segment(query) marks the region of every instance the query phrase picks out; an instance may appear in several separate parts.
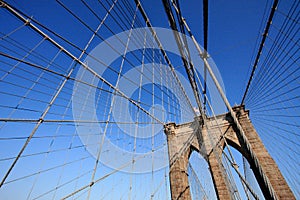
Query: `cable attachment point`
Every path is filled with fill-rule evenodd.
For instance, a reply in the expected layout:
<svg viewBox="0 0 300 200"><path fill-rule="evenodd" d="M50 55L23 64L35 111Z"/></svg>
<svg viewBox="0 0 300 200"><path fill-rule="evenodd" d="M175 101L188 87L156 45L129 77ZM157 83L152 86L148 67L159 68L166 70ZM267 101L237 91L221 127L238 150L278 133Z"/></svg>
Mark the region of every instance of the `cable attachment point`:
<svg viewBox="0 0 300 200"><path fill-rule="evenodd" d="M25 26L26 26L30 24L31 20L32 19L26 19L25 24L24 22Z"/></svg>
<svg viewBox="0 0 300 200"><path fill-rule="evenodd" d="M209 57L209 56L206 50L205 49L201 55L200 53L200 57L203 59L208 59Z"/></svg>
<svg viewBox="0 0 300 200"><path fill-rule="evenodd" d="M7 5L2 1L0 1L0 7L6 7Z"/></svg>

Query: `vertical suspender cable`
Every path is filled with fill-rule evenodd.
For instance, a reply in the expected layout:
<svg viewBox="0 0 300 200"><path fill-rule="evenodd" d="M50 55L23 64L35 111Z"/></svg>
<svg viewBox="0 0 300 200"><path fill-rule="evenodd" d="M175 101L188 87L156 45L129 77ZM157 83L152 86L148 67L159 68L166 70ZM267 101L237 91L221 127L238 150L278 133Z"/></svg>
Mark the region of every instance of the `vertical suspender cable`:
<svg viewBox="0 0 300 200"><path fill-rule="evenodd" d="M264 192L266 199L278 199L278 198L267 176L263 170L256 155L253 151L250 144L240 123L227 98L223 90L212 69L207 59L208 58L203 57L203 52L200 47L191 31L191 30L187 23L184 19L182 19L186 28L187 31L192 39L192 40L208 71L215 85L229 112L233 120L234 125L235 124L242 142L246 149L245 149L253 161L253 163L258 170L260 178L263 180L265 185Z"/></svg>
<svg viewBox="0 0 300 200"><path fill-rule="evenodd" d="M178 31L175 19L171 9L170 2L169 0L162 0L170 25L171 29L172 28L177 45L183 62L185 69L189 79L189 81L193 90L194 95L200 112L202 115L203 111L198 90L194 75L193 65L189 65L188 61L184 58L186 57L184 53L184 45L183 45L179 34Z"/></svg>
<svg viewBox="0 0 300 200"><path fill-rule="evenodd" d="M208 44L208 0L203 0L203 28L204 46L204 56L208 57L207 56ZM206 103L207 99L206 94L207 86L206 82L207 76L207 70L205 66L204 67L204 87L203 91L204 99L204 113L206 109Z"/></svg>

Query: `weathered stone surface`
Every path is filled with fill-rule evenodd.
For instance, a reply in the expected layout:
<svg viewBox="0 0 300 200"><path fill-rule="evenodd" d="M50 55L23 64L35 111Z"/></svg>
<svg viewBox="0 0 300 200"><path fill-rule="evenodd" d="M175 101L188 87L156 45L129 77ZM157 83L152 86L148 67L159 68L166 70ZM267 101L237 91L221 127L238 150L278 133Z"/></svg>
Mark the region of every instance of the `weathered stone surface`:
<svg viewBox="0 0 300 200"><path fill-rule="evenodd" d="M216 117L206 119L204 127L197 117L192 123L178 125L172 123L165 126L165 133L167 134L170 165L170 177L171 193L172 199L191 199L187 170L189 156L193 150L198 151L207 161L209 165L218 199L233 199L232 197L226 174L221 161L222 152L225 142L237 149L248 161L266 198L270 196L262 179L257 168L256 168L252 159L240 138L240 134L235 127L229 114L224 114ZM264 146L259 136L255 130L249 118L248 113L243 107L235 107L233 108L237 115L240 123L243 128L252 151L258 159L260 165L275 193L276 198L281 199L296 199L288 185L274 161Z"/></svg>

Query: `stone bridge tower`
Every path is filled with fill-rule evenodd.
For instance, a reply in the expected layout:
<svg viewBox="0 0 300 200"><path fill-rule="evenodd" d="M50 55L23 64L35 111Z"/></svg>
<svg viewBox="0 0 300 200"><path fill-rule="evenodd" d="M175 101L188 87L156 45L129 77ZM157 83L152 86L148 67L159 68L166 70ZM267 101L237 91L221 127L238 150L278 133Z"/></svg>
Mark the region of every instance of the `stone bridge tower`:
<svg viewBox="0 0 300 200"><path fill-rule="evenodd" d="M275 162L267 151L252 124L249 118L248 113L243 106L233 108L245 133L248 140L249 144L245 144L242 139L229 114L220 115L215 118L209 118L205 119L205 127L198 117L193 122L185 124L177 125L171 122L165 126L165 132L167 136L169 153L170 175L170 183L172 200L178 200L180 199L187 200L191 199L191 195L190 190L187 170L189 157L194 150L200 153L208 163L212 177L215 189L218 199L223 200L233 199L232 195L229 188L228 179L221 162L222 152L226 142L231 146L238 150L248 161L253 172L266 199L296 199ZM255 155L258 159L259 164L253 160L244 145L249 145Z"/></svg>

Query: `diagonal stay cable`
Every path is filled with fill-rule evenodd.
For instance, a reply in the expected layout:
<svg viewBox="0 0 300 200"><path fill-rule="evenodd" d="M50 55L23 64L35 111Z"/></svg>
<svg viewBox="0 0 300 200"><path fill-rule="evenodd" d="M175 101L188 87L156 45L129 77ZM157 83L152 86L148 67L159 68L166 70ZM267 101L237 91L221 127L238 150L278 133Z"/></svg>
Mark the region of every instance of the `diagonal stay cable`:
<svg viewBox="0 0 300 200"><path fill-rule="evenodd" d="M45 109L38 122L33 129L31 133L21 149L18 154L16 158L11 165L5 174L0 184L1 188L7 178L19 159L22 154L26 148L31 139L36 132L39 127L43 122L44 119L51 107L54 102L62 90L64 86L73 72L76 66L76 64L80 64L82 66L88 71L90 72L106 84L113 89L123 97L136 106L144 112L149 116L160 123L163 124L163 122L162 122L150 113L143 108L136 102L127 96L121 91L114 86L108 81L98 74L92 69L71 53L58 43L51 38L41 30L33 24L30 20L25 18L8 4L4 1L0 0L0 3L2 7L6 9L16 17L22 21L28 26L63 52L68 56L73 59L76 63L70 70L65 79L61 84L49 103L46 109Z"/></svg>
<svg viewBox="0 0 300 200"><path fill-rule="evenodd" d="M246 138L244 130L241 125L227 98L225 95L223 90L213 71L212 70L207 58L203 57L202 58L202 59L207 68L208 71L218 91L232 118L234 123L239 131L239 136L240 134L243 143L245 144L246 150L254 161L255 166L257 167L259 171L259 175L266 185L265 189L269 192L265 194L267 198L274 199L278 198L275 193L273 188L270 184L270 182L266 175L262 170L257 157L252 150L251 146L247 138ZM187 20L182 20L187 30L190 35L199 54L201 56L203 53L192 32L186 21Z"/></svg>
<svg viewBox="0 0 300 200"><path fill-rule="evenodd" d="M195 43L195 40L192 34L191 33L189 28L183 18L182 16L181 19L182 22L186 27L191 36ZM180 11L176 4L175 4L173 0L172 2L173 6L174 7L176 12L179 13ZM233 161L229 160L230 163L236 163L232 154L229 148L230 157L231 157ZM243 180L244 179L241 179L244 189L250 185L245 184ZM202 53L199 47L199 46L196 45L198 50L200 53L200 55L206 54L206 52L204 52ZM202 56L203 61L206 61L204 60L208 58L206 56ZM203 87L200 80L199 82L202 89L203 91ZM205 116L203 116L203 112L201 112L202 118L205 119ZM228 145L228 143L227 145L226 140L224 140L224 141L226 145L227 147ZM204 124L207 128L207 122L206 124L204 120ZM205 94L204 93L204 98L207 98ZM225 153L223 149L220 150L224 152L222 153ZM213 109L211 107L211 109L213 113ZM230 172L230 176L232 177L232 175ZM232 187L237 187L233 185L232 185ZM208 103L210 107L209 100L208 102ZM237 198L240 198L238 195ZM198 75L197 78L199 79ZM252 192L251 188L250 189ZM209 67L208 65L207 67ZM208 70L210 70L209 68ZM223 137L224 139L224 136ZM219 161L220 163L220 160ZM255 197L255 194L254 195Z"/></svg>
<svg viewBox="0 0 300 200"><path fill-rule="evenodd" d="M119 84L120 80L124 65L125 60L125 56L128 50L128 47L131 40L132 31L134 27L134 25L136 18L136 12L135 14L132 21L131 27L127 40L126 47L124 51L124 57L120 65L120 71L119 69L117 80L115 86L117 89L119 86ZM91 183L93 183L95 178L96 173L98 168L98 165L102 151L103 146L107 132L109 123L106 123L105 126L103 134L97 155L97 157L92 175L91 179ZM111 118L113 109L113 108L115 105L116 90L113 94L112 99L110 103L109 111L106 122L109 122ZM91 186L89 189L87 199L91 198L90 197L92 185ZM137 9L136 10L137 12Z"/></svg>
<svg viewBox="0 0 300 200"><path fill-rule="evenodd" d="M171 2L167 0L163 0L163 4L171 27L173 31L174 29L173 33L178 49L180 53L183 64L185 68L186 73L189 79L190 84L193 91L194 96L197 103L198 108L201 114L203 111L200 98L199 95L199 91L195 80L194 71L194 67L191 62L189 64L188 62L184 51L186 47L185 46L179 33L178 32L177 25L173 15L170 3Z"/></svg>
<svg viewBox="0 0 300 200"><path fill-rule="evenodd" d="M196 113L195 110L194 110L191 102L187 95L181 82L175 72L174 67L171 62L166 52L163 47L161 42L158 37L155 30L152 25L140 1L141 0L134 0L139 9L144 20L147 26L150 30L153 36L155 41L160 49L161 52L167 64L170 68L172 73L175 78L176 82L178 83L181 90L189 105L193 111L193 112L196 117Z"/></svg>
<svg viewBox="0 0 300 200"><path fill-rule="evenodd" d="M44 29L48 31L61 39L69 44L70 44L70 42L49 29L42 24L37 21L38 20L31 19L29 20L40 26ZM103 40L105 39L98 34L93 31L91 27L90 27L86 24L74 13L65 6L64 5L65 10L66 8L68 12L72 13L73 16L82 23L84 23L84 26L89 27L87 28L98 36L96 37L100 37L102 41ZM90 55L89 56L94 59L98 62L105 65L111 70L116 73L119 73L109 66L108 66L101 61ZM29 18L28 16L17 9L16 8L12 8L22 15L28 18ZM125 79L133 83L134 83L129 77L123 76ZM72 46L81 51L83 51L82 49L78 47L74 44L72 44ZM105 10L109 13L112 10L106 8ZM112 49L118 53L110 44L108 44ZM116 34L111 29L110 31L112 34ZM144 88L142 89L148 92L148 90ZM102 24L107 27L109 27L104 23ZM133 66L133 63L131 63L129 64ZM106 16L102 19L105 20ZM127 59L125 60L129 62L129 60ZM87 54L85 50L85 55ZM123 41L118 40L121 42ZM126 31L123 29L122 29L122 30ZM147 76L144 77L147 78ZM135 41L134 39L133 42ZM112 16L111 14L110 16ZM122 57L124 57L123 55Z"/></svg>
<svg viewBox="0 0 300 200"><path fill-rule="evenodd" d="M108 173L105 175L99 178L94 180L94 181L88 184L83 186L75 191L69 194L62 198L62 200L68 199L69 198L73 196L79 192L80 192L88 188L93 186L95 184L99 182L116 173L120 171L125 168L131 164L132 164L132 162L131 160L126 163L122 165L118 168L113 170L112 172ZM136 158L136 161L145 157L150 153L146 153L141 155ZM158 149L161 147L157 148Z"/></svg>
<svg viewBox="0 0 300 200"><path fill-rule="evenodd" d="M161 124L165 124L162 122L143 108L136 102L130 98L125 94L104 78L98 74L86 64L84 63L71 53L62 46L57 42L51 38L41 30L33 24L29 20L25 18L21 15L14 9L8 4L1 0L0 1L0 3L3 3L2 7L4 7L18 18L29 26L39 34L44 37L49 41L55 46L60 49L68 56L73 59L79 64L102 81L111 88L113 89L123 97L136 106L156 121L160 123Z"/></svg>
<svg viewBox="0 0 300 200"><path fill-rule="evenodd" d="M58 76L66 78L67 77L66 75L53 70L51 70L47 68L25 60L21 59L15 57L2 52L0 52L0 56L3 56L10 59L20 62L32 67L45 71ZM107 90L94 85L84 81L71 77L69 77L69 79L74 81L97 89L103 91L107 93L112 93L112 91ZM143 102L138 102L142 105L150 106ZM144 91L148 93L150 93L152 92L148 90L143 88ZM155 95L155 98L160 99L161 101L161 98L159 96ZM129 80L129 77L123 76L127 80ZM27 70L21 69L23 71L30 72ZM22 87L24 86L15 85L18 87ZM35 92L44 93L41 91L37 91ZM8 83L7 81L7 84L15 84L13 83ZM32 99L30 100L36 101L36 99ZM119 94L115 94L117 95L120 96L123 96ZM51 81L52 80L47 79L47 81ZM31 98L26 97L26 99L30 99ZM62 93L65 93L65 91L62 91ZM136 83L132 82L130 82L134 84ZM15 95L13 96L19 96L17 95L13 94ZM60 97L58 97L62 99L64 98ZM14 95L12 94L7 94L10 95ZM136 100L132 99L135 101L138 101ZM169 96L168 94L165 95ZM2 92L0 92L0 93L4 93ZM22 96L19 97L22 98ZM9 73L12 74L14 73ZM47 93L46 95L48 95ZM65 100L67 100L66 98ZM47 103L46 101L45 103Z"/></svg>
<svg viewBox="0 0 300 200"><path fill-rule="evenodd" d="M277 10L278 0L274 0L272 7L265 30L259 48L254 64L252 68L251 74L246 87L241 103L241 105L244 104L245 99L249 89L251 83L253 78L254 73L257 67L262 50L264 46L265 41L274 15L276 8Z"/></svg>

